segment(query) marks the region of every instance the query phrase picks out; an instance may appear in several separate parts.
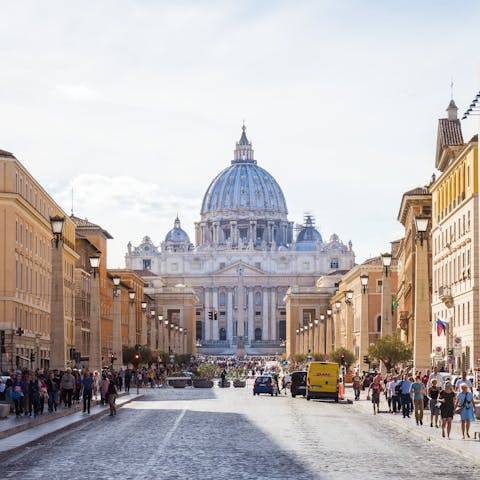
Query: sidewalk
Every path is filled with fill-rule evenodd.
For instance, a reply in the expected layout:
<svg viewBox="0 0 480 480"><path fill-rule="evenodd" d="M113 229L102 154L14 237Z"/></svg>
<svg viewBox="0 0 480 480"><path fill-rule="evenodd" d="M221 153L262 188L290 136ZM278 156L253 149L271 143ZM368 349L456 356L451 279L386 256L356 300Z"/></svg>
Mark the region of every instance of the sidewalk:
<svg viewBox="0 0 480 480"><path fill-rule="evenodd" d="M455 453L460 454L477 463L480 463L480 440L474 440L474 432L480 431L480 421L472 422L470 429L470 434L471 438L462 439L460 419L459 415L454 416L450 438L443 438L441 428L430 427L430 414L429 410L424 410L423 426L417 426L413 412L410 417L404 419L401 413L393 414L388 412L388 404L383 394L380 403L380 414L373 416L373 408L371 402L366 400L366 392L362 391L361 396L359 401L353 401L354 395L352 389L348 388L346 391L346 398L352 399L354 408L366 415L370 415L373 421L386 421L410 434L429 442L433 442L438 445Z"/></svg>
<svg viewBox="0 0 480 480"><path fill-rule="evenodd" d="M93 401L90 414L83 413L83 405L77 406L67 409L63 409L55 413L47 413L39 416L35 419L28 417L16 418L15 416L1 421L0 426L0 457L33 443L49 435L91 420L105 414L109 411L108 405L103 406L97 401L95 405ZM122 393L117 399L116 404L117 408L139 399L144 395L131 393L129 394Z"/></svg>

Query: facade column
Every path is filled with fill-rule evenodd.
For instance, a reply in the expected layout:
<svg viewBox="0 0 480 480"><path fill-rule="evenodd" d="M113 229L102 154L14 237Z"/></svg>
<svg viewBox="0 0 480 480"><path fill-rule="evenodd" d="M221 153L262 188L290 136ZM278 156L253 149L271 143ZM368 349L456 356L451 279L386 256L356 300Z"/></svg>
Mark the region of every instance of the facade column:
<svg viewBox="0 0 480 480"><path fill-rule="evenodd" d="M243 279L243 266L239 264L238 271L238 288L237 311L237 356L242 357L244 354L244 339L245 331L244 333L245 311L244 307L245 299L245 295Z"/></svg>
<svg viewBox="0 0 480 480"><path fill-rule="evenodd" d="M100 303L99 274L97 273L91 280L90 324L90 343L89 362L89 368L92 372L95 370L101 372L102 363L101 334Z"/></svg>
<svg viewBox="0 0 480 480"><path fill-rule="evenodd" d="M129 302L129 313L128 336L128 346L131 347L135 345L136 343L136 327L135 302L134 300Z"/></svg>
<svg viewBox="0 0 480 480"><path fill-rule="evenodd" d="M214 287L213 292L212 309L218 313L218 287ZM213 340L219 340L219 320L213 320L215 319L212 320L213 324L212 326L213 330L213 336L212 334Z"/></svg>
<svg viewBox="0 0 480 480"><path fill-rule="evenodd" d="M360 366L359 371L368 370L369 367L370 366L363 361L364 356L368 354L369 342L369 292L359 294L361 297L361 306L360 329L360 337L359 354L359 358L358 362ZM351 307L353 308L353 304Z"/></svg>
<svg viewBox="0 0 480 480"><path fill-rule="evenodd" d="M262 313L263 317L262 318L262 340L267 340L268 338L268 327L269 321L268 300L268 290L265 286L263 289L263 294Z"/></svg>
<svg viewBox="0 0 480 480"><path fill-rule="evenodd" d="M210 296L211 296L210 288L206 287L204 291L204 330L205 340L212 340L211 331L212 326L210 321L208 315L211 310Z"/></svg>
<svg viewBox="0 0 480 480"><path fill-rule="evenodd" d="M270 324L270 339L273 340L277 340L277 319L276 296L276 289L272 287L271 292L271 296L270 309L271 313Z"/></svg>
<svg viewBox="0 0 480 480"><path fill-rule="evenodd" d="M382 307L381 330L381 336L390 335L392 334L392 310L391 287L390 282L391 272L390 267L387 275L384 267L382 281Z"/></svg>
<svg viewBox="0 0 480 480"><path fill-rule="evenodd" d="M117 363L119 360L121 365L122 348L121 331L121 292L118 287L117 292L118 293L114 293L113 306L113 329L112 331L113 335L112 348L112 352L117 356Z"/></svg>
<svg viewBox="0 0 480 480"><path fill-rule="evenodd" d="M52 258L52 291L51 314L51 335L50 366L51 369L65 370L67 359L66 348L66 324L65 317L64 294L63 245L63 241L60 240L57 246L53 246L51 250Z"/></svg>
<svg viewBox="0 0 480 480"><path fill-rule="evenodd" d="M428 240L426 239L421 242L415 239L416 246L415 253L415 288L414 315L414 327L413 358L415 370L419 370L424 371L431 367L431 361L430 354L432 349L431 344L430 300L429 285L428 245Z"/></svg>
<svg viewBox="0 0 480 480"><path fill-rule="evenodd" d="M248 337L251 345L255 338L254 331L254 287L249 287L248 290Z"/></svg>
<svg viewBox="0 0 480 480"><path fill-rule="evenodd" d="M232 287L228 287L227 292L227 340L231 342L232 342L233 336L233 291Z"/></svg>

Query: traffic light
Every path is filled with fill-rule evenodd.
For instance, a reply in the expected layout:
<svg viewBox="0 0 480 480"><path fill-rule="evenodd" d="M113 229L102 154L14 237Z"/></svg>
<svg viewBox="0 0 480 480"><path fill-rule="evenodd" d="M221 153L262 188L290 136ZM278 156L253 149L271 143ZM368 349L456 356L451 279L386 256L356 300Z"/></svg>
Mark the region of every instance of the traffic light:
<svg viewBox="0 0 480 480"><path fill-rule="evenodd" d="M134 357L134 362L139 362L140 359L140 355L137 353L135 353L133 359Z"/></svg>
<svg viewBox="0 0 480 480"><path fill-rule="evenodd" d="M345 356L346 355L342 354L341 353L340 358L341 365L344 365L345 363Z"/></svg>
<svg viewBox="0 0 480 480"><path fill-rule="evenodd" d="M370 364L369 358L368 355L364 355L363 360L364 363L369 364Z"/></svg>
<svg viewBox="0 0 480 480"><path fill-rule="evenodd" d="M24 333L24 331L20 326L15 332L17 335L22 336Z"/></svg>
<svg viewBox="0 0 480 480"><path fill-rule="evenodd" d="M217 320L218 316L217 310L216 312L215 310L213 314L214 320Z"/></svg>
<svg viewBox="0 0 480 480"><path fill-rule="evenodd" d="M453 355L454 353L453 354L453 349L448 349L448 355Z"/></svg>
<svg viewBox="0 0 480 480"><path fill-rule="evenodd" d="M116 360L116 356L115 353L112 352L110 355L110 361L113 366L114 361Z"/></svg>
<svg viewBox="0 0 480 480"><path fill-rule="evenodd" d="M208 316L209 320L212 320L213 318L213 312L211 311L209 311Z"/></svg>
<svg viewBox="0 0 480 480"><path fill-rule="evenodd" d="M35 360L35 353L33 352L30 354L30 358L31 362L34 362Z"/></svg>

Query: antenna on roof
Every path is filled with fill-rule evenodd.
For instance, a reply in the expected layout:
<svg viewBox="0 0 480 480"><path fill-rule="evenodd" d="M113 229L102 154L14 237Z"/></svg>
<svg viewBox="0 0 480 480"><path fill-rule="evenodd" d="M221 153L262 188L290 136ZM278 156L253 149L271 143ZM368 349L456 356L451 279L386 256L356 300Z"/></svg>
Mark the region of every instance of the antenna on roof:
<svg viewBox="0 0 480 480"><path fill-rule="evenodd" d="M453 77L451 77L450 87L451 91L451 100L453 100L453 90L454 84Z"/></svg>

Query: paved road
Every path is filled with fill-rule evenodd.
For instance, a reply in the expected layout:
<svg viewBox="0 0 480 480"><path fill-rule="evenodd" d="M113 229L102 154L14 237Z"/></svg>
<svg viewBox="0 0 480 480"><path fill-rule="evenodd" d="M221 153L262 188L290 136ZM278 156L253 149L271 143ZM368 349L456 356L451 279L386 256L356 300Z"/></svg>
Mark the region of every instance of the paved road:
<svg viewBox="0 0 480 480"><path fill-rule="evenodd" d="M241 479L346 479L439 478L478 479L478 467L462 457L417 438L412 438L379 417L363 413L348 405L307 401L302 398L253 396L250 389L231 389L226 390L176 389L147 390L144 398L120 409L117 417L105 416L76 428L50 437L42 442L0 462L1 478L96 479Z"/></svg>

